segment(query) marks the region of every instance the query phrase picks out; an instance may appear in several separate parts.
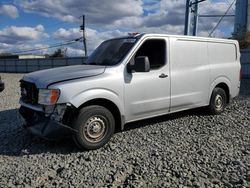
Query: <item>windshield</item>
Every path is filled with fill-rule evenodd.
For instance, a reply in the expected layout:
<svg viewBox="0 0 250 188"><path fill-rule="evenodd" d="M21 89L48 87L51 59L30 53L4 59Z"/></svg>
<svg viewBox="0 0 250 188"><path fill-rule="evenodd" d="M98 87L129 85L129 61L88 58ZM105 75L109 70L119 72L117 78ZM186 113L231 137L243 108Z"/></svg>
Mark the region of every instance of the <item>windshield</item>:
<svg viewBox="0 0 250 188"><path fill-rule="evenodd" d="M137 39L133 38L123 38L121 39L115 39L106 41L100 44L100 45L91 55L87 60L86 64L95 65L101 65L110 66L118 64L125 56L134 45L136 43Z"/></svg>

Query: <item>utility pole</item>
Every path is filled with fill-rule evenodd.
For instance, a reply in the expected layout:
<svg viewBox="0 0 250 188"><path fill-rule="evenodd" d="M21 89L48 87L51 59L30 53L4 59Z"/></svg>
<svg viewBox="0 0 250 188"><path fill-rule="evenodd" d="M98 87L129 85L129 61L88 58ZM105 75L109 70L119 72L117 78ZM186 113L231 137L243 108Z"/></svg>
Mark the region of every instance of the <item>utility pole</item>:
<svg viewBox="0 0 250 188"><path fill-rule="evenodd" d="M199 18L198 10L198 6L199 8L198 4L204 1L207 1L205 0L186 0L186 9L185 20L185 24L184 35L189 35L190 33L190 12L192 13L191 16L193 20L193 25L192 29L193 29L192 35L195 36L197 35L198 25L198 16Z"/></svg>
<svg viewBox="0 0 250 188"><path fill-rule="evenodd" d="M184 35L189 35L190 29L190 0L186 0L186 9L185 20L185 24Z"/></svg>
<svg viewBox="0 0 250 188"><path fill-rule="evenodd" d="M194 14L193 27L193 36L197 36L198 26L198 11L199 5L198 0L195 0L194 8L193 12L194 10Z"/></svg>
<svg viewBox="0 0 250 188"><path fill-rule="evenodd" d="M82 18L82 25L80 26L80 30L84 31L83 32L83 43L85 55L85 57L89 56L87 54L87 49L86 38L85 23L85 15L83 15Z"/></svg>

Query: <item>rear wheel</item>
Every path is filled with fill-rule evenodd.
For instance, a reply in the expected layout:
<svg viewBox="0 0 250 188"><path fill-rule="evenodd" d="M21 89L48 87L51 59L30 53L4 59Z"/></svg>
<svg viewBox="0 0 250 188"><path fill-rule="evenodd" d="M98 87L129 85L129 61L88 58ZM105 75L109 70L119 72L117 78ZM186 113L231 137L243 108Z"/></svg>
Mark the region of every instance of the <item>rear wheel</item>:
<svg viewBox="0 0 250 188"><path fill-rule="evenodd" d="M225 91L221 88L215 88L213 92L210 100L210 105L209 103L208 109L211 114L220 114L225 110L227 98Z"/></svg>
<svg viewBox="0 0 250 188"><path fill-rule="evenodd" d="M83 108L80 112L74 123L74 127L77 132L73 135L73 138L75 142L81 149L85 149L90 150L99 148L106 144L109 141L113 134L115 129L115 122L114 118L112 114L109 110L104 107L96 105L92 105L94 106L88 106Z"/></svg>

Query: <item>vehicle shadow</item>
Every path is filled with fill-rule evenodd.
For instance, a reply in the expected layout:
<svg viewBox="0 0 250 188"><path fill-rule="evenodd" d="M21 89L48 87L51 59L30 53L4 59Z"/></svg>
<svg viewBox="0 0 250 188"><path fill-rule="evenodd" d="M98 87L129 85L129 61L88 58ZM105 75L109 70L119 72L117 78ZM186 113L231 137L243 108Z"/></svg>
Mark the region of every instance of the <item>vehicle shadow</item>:
<svg viewBox="0 0 250 188"><path fill-rule="evenodd" d="M19 116L18 109L9 109L11 110L0 111L0 138L1 142L0 147L0 155L13 156L31 155L32 154L49 153L68 154L70 153L79 152L72 140L73 139L66 139L54 141L49 141L38 137L31 134L25 129L21 126L22 124Z"/></svg>
<svg viewBox="0 0 250 188"><path fill-rule="evenodd" d="M141 128L149 125L162 123L164 122L189 116L209 116L208 112L207 112L206 108L197 108L195 109L187 110L170 114L159 116L147 119L141 120L126 124L123 131L128 131L134 129Z"/></svg>
<svg viewBox="0 0 250 188"><path fill-rule="evenodd" d="M67 154L81 152L75 145L71 138L67 138L54 141L49 141L38 137L31 134L25 129L21 125L21 121L19 116L18 109L9 109L11 110L0 111L0 138L1 142L0 147L0 155L13 156L17 156L39 154L43 153L60 154ZM122 132L144 127L152 124L159 123L174 119L192 115L202 115L202 116L206 115L205 111L200 109L196 109L194 110L190 110L173 114L161 116L156 118L152 118L131 123L127 124ZM120 131L116 132L119 133Z"/></svg>

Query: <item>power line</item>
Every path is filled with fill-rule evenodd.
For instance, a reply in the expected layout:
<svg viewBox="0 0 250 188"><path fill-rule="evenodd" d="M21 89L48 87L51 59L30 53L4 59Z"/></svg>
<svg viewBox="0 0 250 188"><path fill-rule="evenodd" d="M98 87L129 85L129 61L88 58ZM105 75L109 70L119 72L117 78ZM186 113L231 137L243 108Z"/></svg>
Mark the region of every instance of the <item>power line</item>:
<svg viewBox="0 0 250 188"><path fill-rule="evenodd" d="M223 16L222 15L218 22L209 34L208 36L209 36L210 38L213 33L217 28L223 19L227 14L233 5L235 1L235 0L230 4L230 5L226 11Z"/></svg>
<svg viewBox="0 0 250 188"><path fill-rule="evenodd" d="M209 0L205 2L207 2L206 6L207 5L210 6L206 8L208 9L211 8L209 9L213 10L212 0L211 1ZM207 23L205 23L203 27L204 27L207 33L208 36L210 32L210 31L209 27ZM204 19L201 19L201 24L203 24ZM199 13L199 17L202 17L201 13L200 15Z"/></svg>
<svg viewBox="0 0 250 188"><path fill-rule="evenodd" d="M205 0L196 0L195 2L191 2L190 5L190 6L198 4L204 1L207 1Z"/></svg>
<svg viewBox="0 0 250 188"><path fill-rule="evenodd" d="M214 18L217 17L222 17L223 15L200 15L198 16L202 18L203 17L209 18L212 17ZM235 17L234 13L233 15L229 14L231 15L225 15L227 17Z"/></svg>
<svg viewBox="0 0 250 188"><path fill-rule="evenodd" d="M231 9L231 13L232 11L234 14L235 10L233 6ZM230 7L230 3L229 0L226 0L227 3Z"/></svg>
<svg viewBox="0 0 250 188"><path fill-rule="evenodd" d="M206 22L204 25L204 20L202 18L200 22L199 22L202 28L205 28L203 29L207 31L205 31L207 34L208 35L210 31L209 32L209 28Z"/></svg>
<svg viewBox="0 0 250 188"><path fill-rule="evenodd" d="M233 11L232 14L223 15L219 14L199 14L199 17L202 17L200 18L204 17L208 18L219 17L223 17L221 16L228 17L234 17L235 15L235 14ZM212 0L210 1L211 0L207 1L209 6L210 6L211 10L213 9L212 3L213 1ZM231 6L229 9L232 11L232 9L231 3L233 3L232 1L230 4L228 0L224 1Z"/></svg>
<svg viewBox="0 0 250 188"><path fill-rule="evenodd" d="M47 47L35 48L26 50L11 52L15 54L22 53L37 51L43 50L51 48L60 47L60 46L69 45L77 42L81 40L83 38L81 37L73 40L67 41L69 42L61 43L62 44L57 43Z"/></svg>
<svg viewBox="0 0 250 188"><path fill-rule="evenodd" d="M213 0L186 0L186 10L185 23L185 27L184 34L187 35L188 35L189 31L190 17L189 12L191 8L191 12L194 18L193 19L194 23L193 30L193 35L196 35L198 23L198 17L203 18L213 18L220 17L220 19L218 23L216 24L215 28L212 29L210 33L208 30L207 28L207 30L210 37L214 31L219 25L225 16L226 17L235 17L232 6L234 4L235 0L231 1L231 3L229 3L229 0L225 0L225 3L230 5L228 9L225 14L222 15L218 14L214 14L208 15L210 14L199 14L198 11L198 6L193 8L192 5L196 5L204 1L208 3L204 4L207 5L211 8L211 10L213 9L212 4ZM229 11L233 12L233 14L229 14L228 15Z"/></svg>

